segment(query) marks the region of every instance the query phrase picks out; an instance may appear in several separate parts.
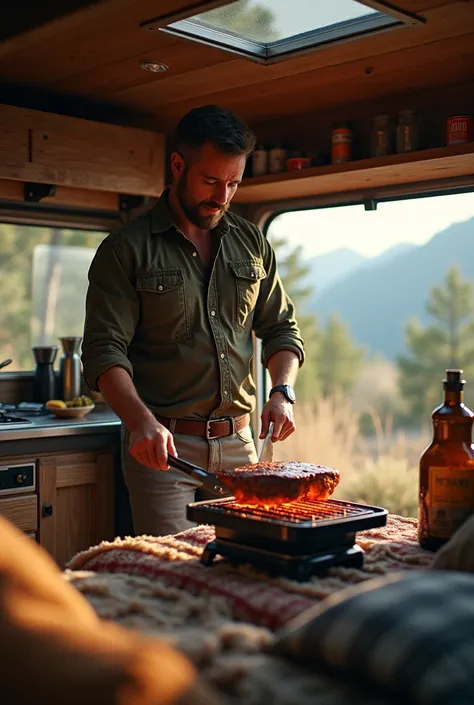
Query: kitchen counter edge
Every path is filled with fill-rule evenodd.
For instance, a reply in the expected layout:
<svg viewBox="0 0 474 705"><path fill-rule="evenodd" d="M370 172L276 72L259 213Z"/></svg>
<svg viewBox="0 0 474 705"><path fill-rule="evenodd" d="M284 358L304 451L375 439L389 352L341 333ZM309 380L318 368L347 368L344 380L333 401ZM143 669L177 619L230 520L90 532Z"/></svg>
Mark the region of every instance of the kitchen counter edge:
<svg viewBox="0 0 474 705"><path fill-rule="evenodd" d="M0 441L11 441L68 436L75 436L115 432L120 433L121 423L120 419L109 409L98 410L96 409L82 419L59 419L52 414L35 417L30 417L31 423L27 425L17 425L13 424L0 428Z"/></svg>

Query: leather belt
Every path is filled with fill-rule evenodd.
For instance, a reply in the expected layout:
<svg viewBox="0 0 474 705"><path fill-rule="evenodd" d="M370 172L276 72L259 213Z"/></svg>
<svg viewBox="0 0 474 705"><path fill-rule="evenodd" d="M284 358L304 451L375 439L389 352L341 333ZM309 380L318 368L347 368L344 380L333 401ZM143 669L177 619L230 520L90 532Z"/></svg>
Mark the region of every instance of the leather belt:
<svg viewBox="0 0 474 705"><path fill-rule="evenodd" d="M250 423L250 415L246 414L238 417L230 417L208 420L210 421L196 421L181 419L176 419L174 433L204 437L207 439L215 439L228 436L238 432ZM156 416L157 420L167 428L170 428L172 419Z"/></svg>

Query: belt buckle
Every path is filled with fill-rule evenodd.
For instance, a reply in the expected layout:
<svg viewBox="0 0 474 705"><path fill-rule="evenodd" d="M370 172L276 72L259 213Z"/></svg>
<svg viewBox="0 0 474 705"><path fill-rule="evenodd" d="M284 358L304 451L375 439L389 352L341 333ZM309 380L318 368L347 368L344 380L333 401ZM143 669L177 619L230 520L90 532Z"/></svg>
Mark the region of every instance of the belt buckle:
<svg viewBox="0 0 474 705"><path fill-rule="evenodd" d="M219 419L213 419L206 422L206 439L209 440L216 439L223 436L217 435L212 435L212 424L216 422L222 422L229 421L229 434L225 435L233 435L235 432L235 421L234 417L226 417Z"/></svg>

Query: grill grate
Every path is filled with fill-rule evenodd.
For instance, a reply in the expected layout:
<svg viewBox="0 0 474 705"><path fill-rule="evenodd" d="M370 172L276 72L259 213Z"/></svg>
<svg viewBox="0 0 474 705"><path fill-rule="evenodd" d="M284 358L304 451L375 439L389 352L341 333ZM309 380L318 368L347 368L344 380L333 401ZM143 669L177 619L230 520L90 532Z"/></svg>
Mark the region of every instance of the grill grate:
<svg viewBox="0 0 474 705"><path fill-rule="evenodd" d="M213 502L205 505L206 509L219 514L231 514L238 517L264 521L281 521L295 525L306 524L317 525L318 523L338 519L358 517L371 512L371 507L355 506L340 500L298 501L275 506L262 506L239 503L232 499L223 501Z"/></svg>

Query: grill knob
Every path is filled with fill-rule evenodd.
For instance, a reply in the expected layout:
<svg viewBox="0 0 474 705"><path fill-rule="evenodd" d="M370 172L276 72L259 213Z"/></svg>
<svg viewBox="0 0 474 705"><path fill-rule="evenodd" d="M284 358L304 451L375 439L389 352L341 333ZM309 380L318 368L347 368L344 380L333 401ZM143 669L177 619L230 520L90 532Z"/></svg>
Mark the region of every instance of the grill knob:
<svg viewBox="0 0 474 705"><path fill-rule="evenodd" d="M22 484L27 481L27 475L25 474L18 474L16 478L16 480L18 484Z"/></svg>

